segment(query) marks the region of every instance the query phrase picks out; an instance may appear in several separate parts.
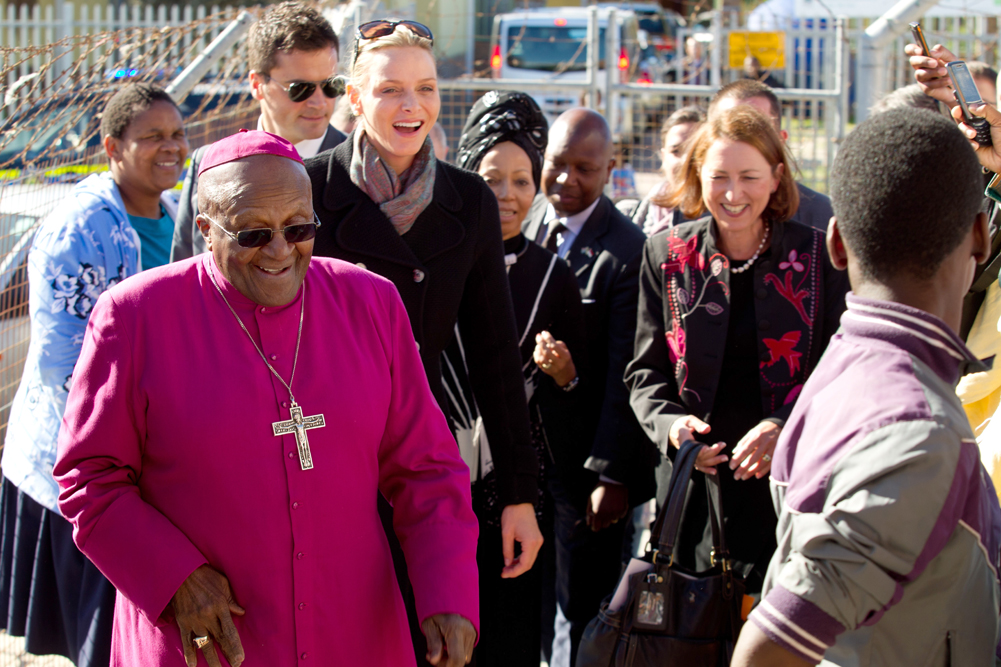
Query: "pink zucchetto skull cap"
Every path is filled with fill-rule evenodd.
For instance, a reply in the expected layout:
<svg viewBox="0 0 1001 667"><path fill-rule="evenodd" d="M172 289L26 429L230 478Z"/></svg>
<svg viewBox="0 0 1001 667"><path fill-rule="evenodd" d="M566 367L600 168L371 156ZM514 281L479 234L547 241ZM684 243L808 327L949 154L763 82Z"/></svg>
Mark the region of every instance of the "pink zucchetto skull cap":
<svg viewBox="0 0 1001 667"><path fill-rule="evenodd" d="M302 163L302 159L293 144L281 137L261 130L255 130L251 131L243 129L237 133L224 138L211 144L200 163L198 171L198 177L206 171L215 167L250 156L259 155L275 155Z"/></svg>

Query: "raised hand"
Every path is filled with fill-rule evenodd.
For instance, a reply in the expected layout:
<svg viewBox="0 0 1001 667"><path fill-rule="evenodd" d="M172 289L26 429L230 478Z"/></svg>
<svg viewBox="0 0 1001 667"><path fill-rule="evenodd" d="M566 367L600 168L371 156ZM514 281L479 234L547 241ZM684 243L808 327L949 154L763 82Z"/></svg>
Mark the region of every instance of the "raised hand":
<svg viewBox="0 0 1001 667"><path fill-rule="evenodd" d="M932 54L923 54L920 47L915 44L908 44L905 48L905 52L910 56L909 61L911 66L915 71L915 80L926 94L951 107L958 105L945 67L945 63L959 59L947 49L939 44L931 46Z"/></svg>

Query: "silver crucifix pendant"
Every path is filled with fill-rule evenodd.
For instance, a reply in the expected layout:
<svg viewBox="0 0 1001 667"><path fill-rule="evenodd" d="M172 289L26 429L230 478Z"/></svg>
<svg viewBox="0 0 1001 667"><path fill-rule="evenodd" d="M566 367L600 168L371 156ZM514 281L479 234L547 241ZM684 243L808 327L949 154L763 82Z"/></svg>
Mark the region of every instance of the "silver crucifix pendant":
<svg viewBox="0 0 1001 667"><path fill-rule="evenodd" d="M308 470L313 468L312 460L307 435L307 430L325 426L323 414L304 417L302 409L298 404L293 401L290 410L291 420L273 422L274 435L279 436L289 433L294 433L298 450L302 470Z"/></svg>

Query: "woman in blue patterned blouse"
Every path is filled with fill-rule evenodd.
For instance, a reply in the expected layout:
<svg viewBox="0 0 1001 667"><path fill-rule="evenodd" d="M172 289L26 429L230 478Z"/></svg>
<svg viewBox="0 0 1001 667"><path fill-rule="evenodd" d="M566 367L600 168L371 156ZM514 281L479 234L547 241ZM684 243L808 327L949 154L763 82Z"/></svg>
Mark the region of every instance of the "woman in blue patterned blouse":
<svg viewBox="0 0 1001 667"><path fill-rule="evenodd" d="M4 476L0 502L2 541L0 545L0 625L11 635L26 636L26 650L36 654L62 654L81 666L109 664L115 589L72 543L72 527L59 513L56 502L59 489L52 475L58 433L72 377L92 308L103 292L126 277L168 262L176 205L165 193L178 183L188 150L181 114L172 99L159 87L140 83L123 88L111 98L102 115L101 136L111 170L87 177L51 212L38 229L28 257L31 339L22 378L13 402L0 466Z"/></svg>

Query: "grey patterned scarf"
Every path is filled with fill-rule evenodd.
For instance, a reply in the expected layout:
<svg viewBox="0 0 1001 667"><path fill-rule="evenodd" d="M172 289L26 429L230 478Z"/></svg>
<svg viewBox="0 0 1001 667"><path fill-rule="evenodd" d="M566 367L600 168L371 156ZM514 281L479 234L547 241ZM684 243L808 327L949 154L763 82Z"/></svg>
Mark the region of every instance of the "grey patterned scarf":
<svg viewBox="0 0 1001 667"><path fill-rule="evenodd" d="M401 236L409 231L418 217L430 203L433 195L437 162L429 135L410 168L398 175L382 161L375 148L365 135L364 129L360 128L353 134L353 148L350 170L351 181L364 192L377 204Z"/></svg>

